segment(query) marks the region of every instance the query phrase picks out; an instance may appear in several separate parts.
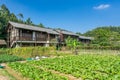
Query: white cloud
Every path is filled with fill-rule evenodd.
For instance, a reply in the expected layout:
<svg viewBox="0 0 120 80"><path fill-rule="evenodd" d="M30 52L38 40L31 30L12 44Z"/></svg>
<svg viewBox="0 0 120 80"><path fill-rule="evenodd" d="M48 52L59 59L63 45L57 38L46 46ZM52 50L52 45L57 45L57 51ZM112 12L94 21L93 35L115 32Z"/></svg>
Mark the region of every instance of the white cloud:
<svg viewBox="0 0 120 80"><path fill-rule="evenodd" d="M108 4L101 4L101 5L93 7L94 9L98 10L102 10L110 7L110 5Z"/></svg>

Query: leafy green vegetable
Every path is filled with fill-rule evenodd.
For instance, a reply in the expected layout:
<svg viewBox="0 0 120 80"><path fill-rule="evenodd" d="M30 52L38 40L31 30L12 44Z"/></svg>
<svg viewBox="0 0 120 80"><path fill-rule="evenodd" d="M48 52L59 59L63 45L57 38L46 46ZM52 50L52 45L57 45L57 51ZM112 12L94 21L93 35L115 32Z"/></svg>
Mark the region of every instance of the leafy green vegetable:
<svg viewBox="0 0 120 80"><path fill-rule="evenodd" d="M61 72L62 73L70 74L78 78L80 77L87 80L87 79L90 80L118 80L120 79L120 56L114 55L104 55L100 54L102 55L88 54L82 54L78 56L71 56L59 58L47 59L43 59L39 61L31 61L26 64L37 66L41 66L46 68L49 69Z"/></svg>
<svg viewBox="0 0 120 80"><path fill-rule="evenodd" d="M0 54L0 63L8 62L19 61L24 60L24 59L17 56L6 54Z"/></svg>
<svg viewBox="0 0 120 80"><path fill-rule="evenodd" d="M10 63L9 66L16 70L16 71L21 72L23 76L31 78L31 80L69 80L66 78L61 76L55 75L57 74L52 74L52 73L43 69L37 68L36 68L33 66L29 65L25 63L21 63L15 62L17 63Z"/></svg>

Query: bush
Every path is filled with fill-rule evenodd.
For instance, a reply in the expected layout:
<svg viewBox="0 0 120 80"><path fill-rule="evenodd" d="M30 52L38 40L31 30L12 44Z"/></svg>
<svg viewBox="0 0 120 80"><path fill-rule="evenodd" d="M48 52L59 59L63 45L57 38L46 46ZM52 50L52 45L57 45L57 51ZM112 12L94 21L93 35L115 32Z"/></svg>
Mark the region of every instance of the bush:
<svg viewBox="0 0 120 80"><path fill-rule="evenodd" d="M1 48L0 50L0 54L3 54L7 52L7 49L5 48Z"/></svg>
<svg viewBox="0 0 120 80"><path fill-rule="evenodd" d="M108 49L113 50L120 50L120 45L114 46L115 45L111 46L101 46L98 44L93 44L87 45L88 44L81 46L79 46L79 49L95 49L108 50Z"/></svg>

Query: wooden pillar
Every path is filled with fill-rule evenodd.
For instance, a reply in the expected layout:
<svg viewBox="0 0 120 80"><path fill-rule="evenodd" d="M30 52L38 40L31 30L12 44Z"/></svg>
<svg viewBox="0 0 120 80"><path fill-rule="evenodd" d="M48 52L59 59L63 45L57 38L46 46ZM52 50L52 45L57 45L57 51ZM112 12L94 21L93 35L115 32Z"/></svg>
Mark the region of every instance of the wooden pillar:
<svg viewBox="0 0 120 80"><path fill-rule="evenodd" d="M8 26L7 35L7 47L10 47L10 31Z"/></svg>
<svg viewBox="0 0 120 80"><path fill-rule="evenodd" d="M35 47L37 44L37 37L36 39L37 35L36 37L36 32L33 32L33 39L35 42Z"/></svg>
<svg viewBox="0 0 120 80"><path fill-rule="evenodd" d="M50 41L50 34L48 32L48 35L47 40Z"/></svg>
<svg viewBox="0 0 120 80"><path fill-rule="evenodd" d="M47 37L46 47L48 47L50 43L50 34L48 32Z"/></svg>
<svg viewBox="0 0 120 80"><path fill-rule="evenodd" d="M16 44L15 46L17 46L17 33L16 35L17 32L15 26L13 30L14 30L14 36Z"/></svg>
<svg viewBox="0 0 120 80"><path fill-rule="evenodd" d="M22 29L20 29L20 35L19 33L20 39L19 37L20 43L21 48L22 46Z"/></svg>

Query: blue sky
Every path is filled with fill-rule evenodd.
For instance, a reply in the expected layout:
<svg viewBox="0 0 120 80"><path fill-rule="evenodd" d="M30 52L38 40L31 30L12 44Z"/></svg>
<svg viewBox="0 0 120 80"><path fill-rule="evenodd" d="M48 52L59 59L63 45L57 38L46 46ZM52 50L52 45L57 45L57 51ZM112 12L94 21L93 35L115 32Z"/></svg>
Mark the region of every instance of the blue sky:
<svg viewBox="0 0 120 80"><path fill-rule="evenodd" d="M29 16L33 22L33 23L37 24L42 23L45 25L43 26L54 28L61 28L75 32L79 32L83 33L89 30L91 30L97 27L104 26L110 26L108 25L116 26L120 26L120 0L0 0L0 5L3 4L5 4L9 9L9 10L17 15L17 14L21 13L24 15L24 19L27 19Z"/></svg>

